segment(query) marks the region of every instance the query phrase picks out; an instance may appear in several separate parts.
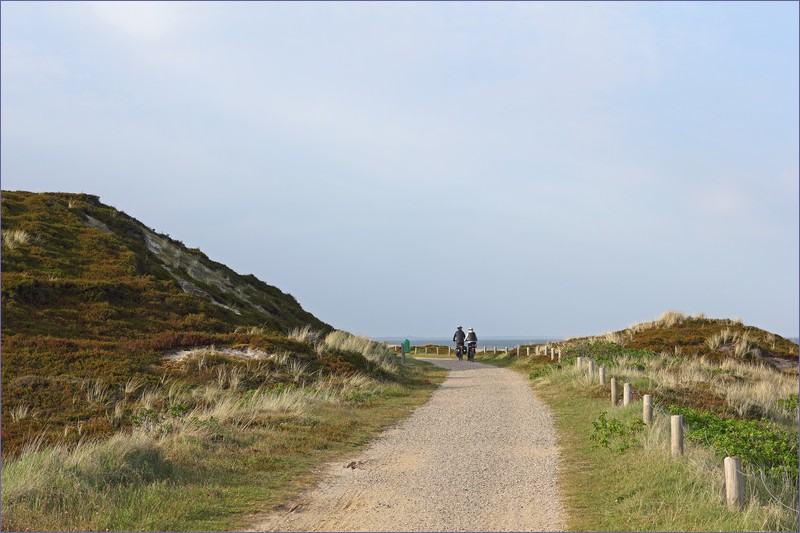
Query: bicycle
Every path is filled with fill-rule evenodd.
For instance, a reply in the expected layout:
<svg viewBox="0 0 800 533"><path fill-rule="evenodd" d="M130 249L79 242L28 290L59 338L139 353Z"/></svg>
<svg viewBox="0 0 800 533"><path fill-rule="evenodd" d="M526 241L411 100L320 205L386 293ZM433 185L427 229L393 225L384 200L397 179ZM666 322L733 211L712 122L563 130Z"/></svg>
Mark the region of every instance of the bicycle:
<svg viewBox="0 0 800 533"><path fill-rule="evenodd" d="M458 360L461 361L463 360L463 357L467 352L464 345L462 344L456 344L456 347L455 354Z"/></svg>
<svg viewBox="0 0 800 533"><path fill-rule="evenodd" d="M470 362L474 362L475 352L476 354L476 348L477 342L468 342L468 347L467 351L468 361Z"/></svg>

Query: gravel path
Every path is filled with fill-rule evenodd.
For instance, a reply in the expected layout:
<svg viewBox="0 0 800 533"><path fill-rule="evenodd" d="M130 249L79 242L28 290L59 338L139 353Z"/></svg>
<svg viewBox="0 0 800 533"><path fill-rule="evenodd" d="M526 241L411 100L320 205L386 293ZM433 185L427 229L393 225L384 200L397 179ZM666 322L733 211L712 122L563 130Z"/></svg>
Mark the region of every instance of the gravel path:
<svg viewBox="0 0 800 533"><path fill-rule="evenodd" d="M545 405L533 395L526 379L513 371L480 364L441 359L426 359L434 364L450 369L448 377L427 403L416 410L410 418L386 432L358 456L328 466L319 485L301 497L286 511L263 516L254 527L255 531L562 531L563 513L557 488L558 456L552 418Z"/></svg>

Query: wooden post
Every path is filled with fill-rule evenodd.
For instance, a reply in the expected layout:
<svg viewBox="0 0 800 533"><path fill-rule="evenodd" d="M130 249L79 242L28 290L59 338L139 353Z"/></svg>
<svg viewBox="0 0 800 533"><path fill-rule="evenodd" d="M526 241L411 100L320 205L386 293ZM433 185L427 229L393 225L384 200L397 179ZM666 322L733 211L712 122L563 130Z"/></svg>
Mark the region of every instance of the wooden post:
<svg viewBox="0 0 800 533"><path fill-rule="evenodd" d="M588 375L590 383L593 383L594 377L594 363L592 359L588 359Z"/></svg>
<svg viewBox="0 0 800 533"><path fill-rule="evenodd" d="M611 405L616 407L617 403L617 383L616 378L612 377L610 382L611 394Z"/></svg>
<svg viewBox="0 0 800 533"><path fill-rule="evenodd" d="M682 456L684 452L683 433L683 415L671 415L671 453L673 457L677 457Z"/></svg>
<svg viewBox="0 0 800 533"><path fill-rule="evenodd" d="M416 346L414 349L414 354L417 355L417 351L418 349Z"/></svg>
<svg viewBox="0 0 800 533"><path fill-rule="evenodd" d="M516 352L517 357L519 357L520 353L520 347L518 344Z"/></svg>
<svg viewBox="0 0 800 533"><path fill-rule="evenodd" d="M740 507L744 502L744 491L743 478L741 464L741 458L728 456L724 460L725 483L727 504L729 508L734 509Z"/></svg>
<svg viewBox="0 0 800 533"><path fill-rule="evenodd" d="M653 403L651 395L648 394L643 396L643 420L646 425L651 425L653 420Z"/></svg>
<svg viewBox="0 0 800 533"><path fill-rule="evenodd" d="M582 356L581 358L580 356L576 358L576 364L575 362L576 368L580 369L582 365Z"/></svg>
<svg viewBox="0 0 800 533"><path fill-rule="evenodd" d="M439 353L439 346L437 346L436 349L436 354L438 357Z"/></svg>
<svg viewBox="0 0 800 533"><path fill-rule="evenodd" d="M550 356L551 361L554 361L555 359L555 354L553 353L551 353Z"/></svg>
<svg viewBox="0 0 800 533"><path fill-rule="evenodd" d="M558 357L558 362L561 363L561 354L559 350Z"/></svg>
<svg viewBox="0 0 800 533"><path fill-rule="evenodd" d="M623 393L623 406L625 406L629 405L631 401L632 391L631 385L630 383L626 383L624 384Z"/></svg>
<svg viewBox="0 0 800 533"><path fill-rule="evenodd" d="M606 372L604 367L600 367L599 370L599 376L600 384L604 386L606 382Z"/></svg>
<svg viewBox="0 0 800 533"><path fill-rule="evenodd" d="M496 354L497 352L497 348L495 345L493 348L493 354Z"/></svg>
<svg viewBox="0 0 800 533"><path fill-rule="evenodd" d="M530 347L528 347L526 348L527 352L527 356L530 356Z"/></svg>

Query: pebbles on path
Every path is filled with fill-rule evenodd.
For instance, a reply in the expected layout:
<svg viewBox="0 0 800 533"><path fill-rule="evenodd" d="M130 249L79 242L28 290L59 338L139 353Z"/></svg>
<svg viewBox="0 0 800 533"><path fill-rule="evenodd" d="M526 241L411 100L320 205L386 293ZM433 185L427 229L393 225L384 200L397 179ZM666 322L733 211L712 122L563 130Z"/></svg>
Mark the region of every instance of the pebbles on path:
<svg viewBox="0 0 800 533"><path fill-rule="evenodd" d="M563 511L559 500L557 442L552 418L546 406L534 396L526 379L515 372L478 363L440 359L427 360L450 370L447 378L426 404L420 407L406 420L388 431L356 457L329 465L320 484L300 498L290 509L262 517L252 530L258 531L562 531Z"/></svg>

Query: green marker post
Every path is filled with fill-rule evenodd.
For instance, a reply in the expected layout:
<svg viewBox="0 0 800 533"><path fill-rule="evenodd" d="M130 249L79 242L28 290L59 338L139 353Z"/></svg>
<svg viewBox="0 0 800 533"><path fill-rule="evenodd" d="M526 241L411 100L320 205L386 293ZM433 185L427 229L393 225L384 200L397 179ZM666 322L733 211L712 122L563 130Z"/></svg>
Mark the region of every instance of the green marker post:
<svg viewBox="0 0 800 533"><path fill-rule="evenodd" d="M409 339L405 339L402 345L402 359L401 361L402 365L405 365L405 357L406 353L410 353L410 347L411 347Z"/></svg>

